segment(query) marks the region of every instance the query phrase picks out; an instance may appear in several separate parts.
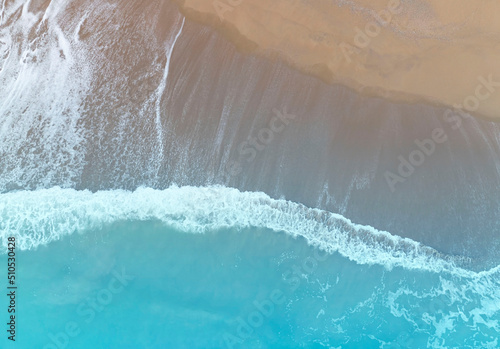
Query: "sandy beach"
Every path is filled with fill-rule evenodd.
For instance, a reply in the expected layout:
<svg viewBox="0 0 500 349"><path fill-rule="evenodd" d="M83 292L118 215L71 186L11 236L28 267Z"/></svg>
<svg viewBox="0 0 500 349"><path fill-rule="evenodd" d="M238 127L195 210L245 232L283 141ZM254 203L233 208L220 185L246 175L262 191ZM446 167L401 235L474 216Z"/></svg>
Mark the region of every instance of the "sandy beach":
<svg viewBox="0 0 500 349"><path fill-rule="evenodd" d="M494 17L500 10L500 3L493 1L419 1L408 3L399 0L351 1L332 1L319 0L314 2L278 0L271 2L260 0L177 0L182 12L189 18L214 26L241 49L269 57L282 59L294 67L313 74L330 83L341 83L363 94L387 98L393 101L413 102L418 101L460 109L473 115L493 119L500 118L500 93L495 93L500 85L500 24Z"/></svg>

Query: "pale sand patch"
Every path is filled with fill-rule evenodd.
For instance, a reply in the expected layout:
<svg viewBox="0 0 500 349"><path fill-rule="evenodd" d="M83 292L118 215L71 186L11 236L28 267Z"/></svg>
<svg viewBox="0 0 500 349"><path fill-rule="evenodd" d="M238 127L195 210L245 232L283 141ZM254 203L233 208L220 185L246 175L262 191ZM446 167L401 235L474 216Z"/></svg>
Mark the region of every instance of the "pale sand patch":
<svg viewBox="0 0 500 349"><path fill-rule="evenodd" d="M241 49L285 60L294 67L315 75L329 82L344 84L362 93L407 102L420 101L452 107L465 104L473 115L500 120L500 83L489 90L480 83L480 77L500 82L500 23L496 18L500 11L500 2L493 0L434 0L430 1L372 0L341 1L323 0L308 1L288 0L176 0L184 14L193 19L216 26ZM377 15L384 11L386 21L377 20ZM358 34L358 29L370 35ZM371 22L371 27L366 31L366 25Z"/></svg>

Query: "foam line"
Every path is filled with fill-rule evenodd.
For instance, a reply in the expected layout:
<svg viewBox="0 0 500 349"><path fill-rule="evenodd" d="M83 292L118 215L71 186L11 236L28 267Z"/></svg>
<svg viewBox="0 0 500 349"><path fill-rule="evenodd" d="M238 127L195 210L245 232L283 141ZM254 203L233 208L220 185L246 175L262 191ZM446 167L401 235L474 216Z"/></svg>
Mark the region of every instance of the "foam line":
<svg viewBox="0 0 500 349"><path fill-rule="evenodd" d="M2 245L6 247L6 236L18 236L19 249L29 250L59 239L65 235L103 228L112 223L122 221L136 221L159 220L167 226L186 232L201 233L227 228L240 228L259 227L285 232L295 237L303 237L312 245L332 253L336 252L359 264L378 264L390 269L396 267L440 273L445 272L461 277L481 277L498 272L500 267L478 273L457 266L454 260L439 253L435 250L410 239L398 237L371 227L359 225L338 214L310 208L300 204L284 200L276 200L261 192L241 192L236 189L219 186L205 187L181 187L173 186L167 189L159 190L141 187L134 191L114 190L93 192L55 187L34 191L22 191L0 194L0 237Z"/></svg>
<svg viewBox="0 0 500 349"><path fill-rule="evenodd" d="M181 26L179 30L175 36L173 41L167 50L166 55L166 62L164 70L164 74L161 82L156 91L157 96L155 108L156 116L156 120L157 138L159 149L159 163L163 162L163 156L164 158L163 149L163 127L161 121L161 102L166 86L168 78L170 66L171 57L177 40L181 34L185 23L185 18L183 18Z"/></svg>

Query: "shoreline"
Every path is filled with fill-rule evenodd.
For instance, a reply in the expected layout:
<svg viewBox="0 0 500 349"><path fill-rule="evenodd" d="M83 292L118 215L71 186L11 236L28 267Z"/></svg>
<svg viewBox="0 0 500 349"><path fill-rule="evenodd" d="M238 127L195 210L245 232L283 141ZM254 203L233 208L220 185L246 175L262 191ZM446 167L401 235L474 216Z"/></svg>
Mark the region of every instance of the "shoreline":
<svg viewBox="0 0 500 349"><path fill-rule="evenodd" d="M362 0L355 4L366 5L361 11L334 4L328 6L323 0L313 7L306 4L298 4L293 8L284 9L284 0L279 0L271 10L261 0L233 0L225 7L218 7L223 1L205 3L200 0L174 0L182 13L189 19L213 27L233 43L240 52L263 57L272 61L281 61L293 68L320 79L329 84L340 84L365 96L382 98L397 103L425 103L433 106L454 108L492 122L500 120L500 67L496 64L500 59L500 50L491 45L500 35L500 25L486 19L484 14L500 6L492 2L468 6L477 6L480 14L474 22L461 24L464 28L457 28L461 14L454 13L443 15L446 5L430 4L436 8L423 10L408 9L399 0L377 1L371 7ZM417 26L414 16L432 13L432 17L421 19L420 30L410 38L403 30L408 31ZM313 23L297 15L308 11L319 19ZM477 87L484 79L490 82L489 86ZM367 37L369 41L366 47L355 46L362 43ZM321 17L332 16L333 25ZM360 33L360 28L368 29L368 35ZM435 34L427 28L433 23ZM372 35L376 30L374 24L379 26L377 35Z"/></svg>

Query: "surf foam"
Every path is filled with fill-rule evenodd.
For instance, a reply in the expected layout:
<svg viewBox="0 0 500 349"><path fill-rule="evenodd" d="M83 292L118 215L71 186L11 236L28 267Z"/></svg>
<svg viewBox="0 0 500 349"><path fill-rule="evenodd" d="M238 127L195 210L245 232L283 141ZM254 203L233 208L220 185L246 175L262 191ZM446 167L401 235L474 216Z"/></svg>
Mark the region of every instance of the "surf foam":
<svg viewBox="0 0 500 349"><path fill-rule="evenodd" d="M165 225L184 232L201 233L228 228L238 229L255 227L284 232L294 237L303 237L311 245L332 253L336 252L347 258L360 264L378 264L390 269L396 267L435 272L447 272L457 276L474 277L497 272L497 270L477 273L458 266L455 260L413 240L392 235L369 226L357 225L341 215L307 207L290 201L273 199L261 192L241 192L236 189L221 186L201 187L172 187L163 190L141 187L134 191L116 190L100 191L93 193L87 190L80 191L57 187L32 191L11 192L0 195L0 240L5 248L7 236L17 236L19 249L30 250L59 239L66 235L104 228L114 222L159 220Z"/></svg>

